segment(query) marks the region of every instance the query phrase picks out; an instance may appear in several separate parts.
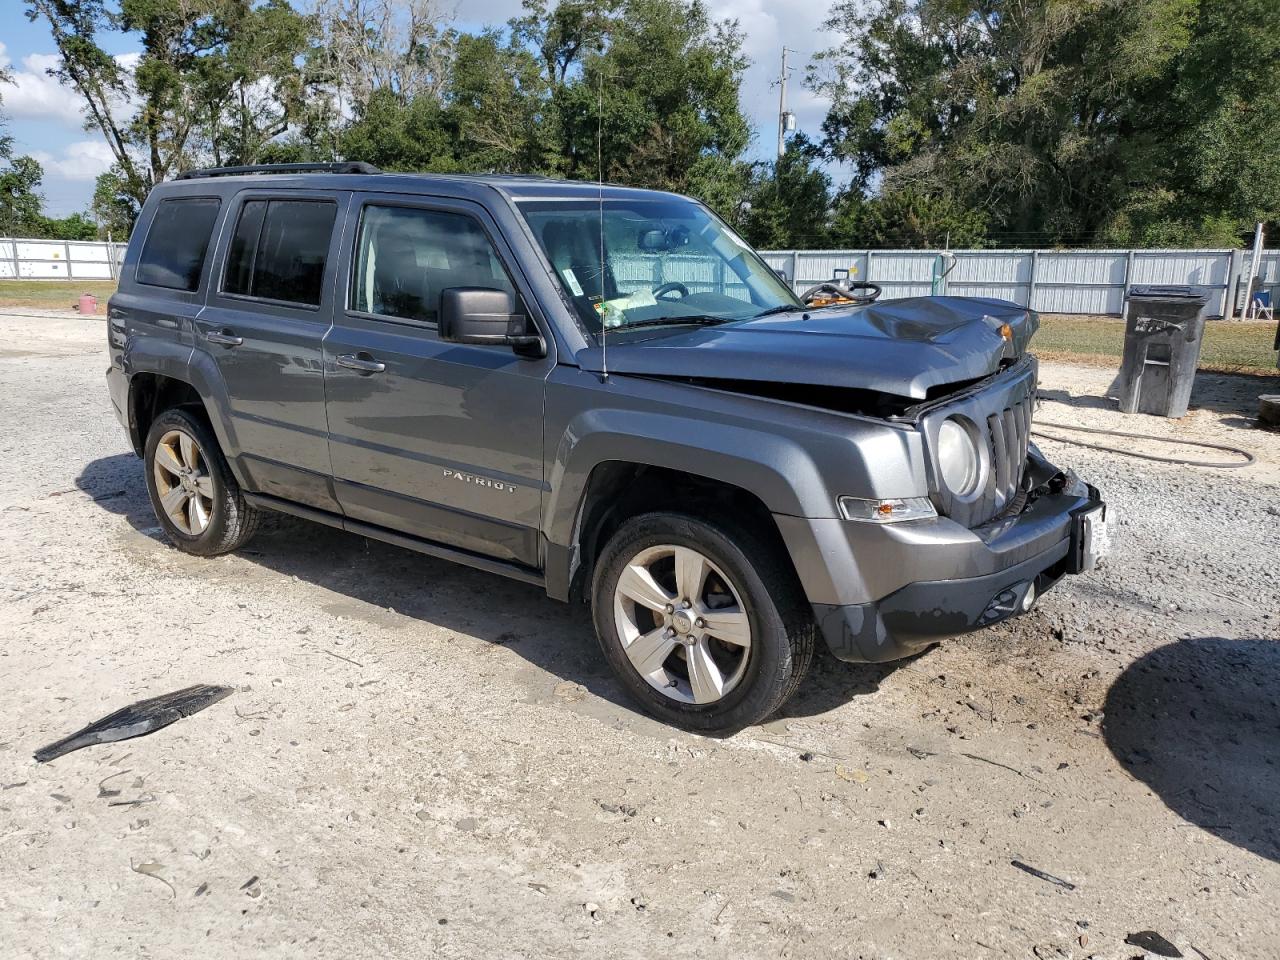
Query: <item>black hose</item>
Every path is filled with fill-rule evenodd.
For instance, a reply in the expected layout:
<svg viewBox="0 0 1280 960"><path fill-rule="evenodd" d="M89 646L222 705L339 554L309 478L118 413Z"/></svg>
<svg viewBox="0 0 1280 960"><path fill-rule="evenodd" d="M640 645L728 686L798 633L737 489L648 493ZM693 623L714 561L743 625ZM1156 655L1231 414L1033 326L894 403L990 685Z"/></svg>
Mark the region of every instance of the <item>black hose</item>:
<svg viewBox="0 0 1280 960"><path fill-rule="evenodd" d="M1050 422L1038 425L1053 428L1086 433L1160 442L1174 445L1191 446L1228 452L1245 458L1242 462L1229 463L1189 460L1144 453L1045 434L1037 430L1032 430L1032 435L1043 438L1096 450L1115 453L1151 461L1223 469L1243 468L1256 462L1254 455L1245 450L1225 445L1096 428L1090 428Z"/></svg>

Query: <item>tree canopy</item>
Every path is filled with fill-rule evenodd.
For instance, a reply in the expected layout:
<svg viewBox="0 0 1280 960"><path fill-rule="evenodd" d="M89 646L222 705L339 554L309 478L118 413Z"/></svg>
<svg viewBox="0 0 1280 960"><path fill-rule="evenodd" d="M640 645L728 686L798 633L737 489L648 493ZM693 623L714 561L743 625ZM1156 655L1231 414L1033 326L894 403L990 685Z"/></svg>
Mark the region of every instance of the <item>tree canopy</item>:
<svg viewBox="0 0 1280 960"><path fill-rule="evenodd" d="M736 22L715 19L705 0L525 0L523 14L504 25L473 32L459 30L440 0L24 0L29 18L46 23L62 60L55 71L83 100L87 127L103 135L117 161L95 191L91 214L101 230L126 230L153 184L191 166L357 158L390 170L536 173L673 190L701 197L759 246L1236 245L1255 220L1280 221L1280 37L1272 0L835 0L824 35L837 41L810 63L806 83L831 105L818 132L794 135L779 162L750 159L754 132L742 108L743 38ZM109 56L108 34L138 38L137 60ZM7 162L6 191L19 198L33 171Z"/></svg>
<svg viewBox="0 0 1280 960"><path fill-rule="evenodd" d="M986 217L986 240L1002 245L1107 244L1234 245L1252 222L1280 216L1280 46L1274 0L876 0L843 0L834 7L827 27L846 41L816 59L809 82L833 102L823 126L823 149L852 170L852 189L888 198L901 194L948 203Z"/></svg>

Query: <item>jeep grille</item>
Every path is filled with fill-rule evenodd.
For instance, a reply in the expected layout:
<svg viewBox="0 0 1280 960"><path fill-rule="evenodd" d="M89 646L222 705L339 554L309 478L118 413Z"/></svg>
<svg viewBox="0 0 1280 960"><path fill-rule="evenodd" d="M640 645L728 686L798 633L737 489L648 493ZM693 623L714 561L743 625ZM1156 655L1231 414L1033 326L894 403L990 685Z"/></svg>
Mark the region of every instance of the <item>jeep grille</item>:
<svg viewBox="0 0 1280 960"><path fill-rule="evenodd" d="M1002 377L979 392L930 412L925 421L925 430L930 449L936 449L938 428L947 417L960 416L967 419L977 428L983 467L983 482L976 491L965 497L958 497L947 490L934 467L931 488L935 505L941 514L969 528L976 527L997 517L1021 501L1020 494L1026 465L1034 405L1035 364L1021 365L1006 378Z"/></svg>

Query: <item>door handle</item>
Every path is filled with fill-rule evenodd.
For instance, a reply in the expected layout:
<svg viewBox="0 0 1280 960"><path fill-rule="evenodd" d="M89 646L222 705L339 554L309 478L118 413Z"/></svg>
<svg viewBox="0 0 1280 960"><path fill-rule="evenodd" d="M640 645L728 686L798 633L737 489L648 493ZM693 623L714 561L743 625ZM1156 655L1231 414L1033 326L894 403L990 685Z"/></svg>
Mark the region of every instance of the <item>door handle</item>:
<svg viewBox="0 0 1280 960"><path fill-rule="evenodd" d="M207 333L206 338L207 341L214 344L227 347L235 347L244 343L243 338L224 330L220 332L216 331Z"/></svg>
<svg viewBox="0 0 1280 960"><path fill-rule="evenodd" d="M382 373L386 368L385 363L376 360L367 354L362 353L355 355L339 355L334 359L337 366L355 370L363 374Z"/></svg>

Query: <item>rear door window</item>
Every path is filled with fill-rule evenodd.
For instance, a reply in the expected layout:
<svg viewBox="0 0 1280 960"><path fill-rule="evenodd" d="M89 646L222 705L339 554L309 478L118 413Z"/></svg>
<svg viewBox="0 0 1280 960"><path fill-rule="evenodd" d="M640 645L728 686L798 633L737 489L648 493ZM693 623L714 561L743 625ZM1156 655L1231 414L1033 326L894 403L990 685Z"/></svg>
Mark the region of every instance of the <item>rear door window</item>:
<svg viewBox="0 0 1280 960"><path fill-rule="evenodd" d="M138 283L185 291L195 291L198 287L213 228L221 202L215 198L166 199L160 202L147 235L138 263L136 278Z"/></svg>
<svg viewBox="0 0 1280 960"><path fill-rule="evenodd" d="M317 307L321 301L326 260L337 207L333 201L317 200L251 199L243 203L230 246L223 286L224 293Z"/></svg>
<svg viewBox="0 0 1280 960"><path fill-rule="evenodd" d="M357 242L356 265L349 294L349 309L364 313L433 324L437 322L441 291L451 287L485 287L516 295L516 290L481 224L466 214L416 208L370 204L364 208Z"/></svg>

